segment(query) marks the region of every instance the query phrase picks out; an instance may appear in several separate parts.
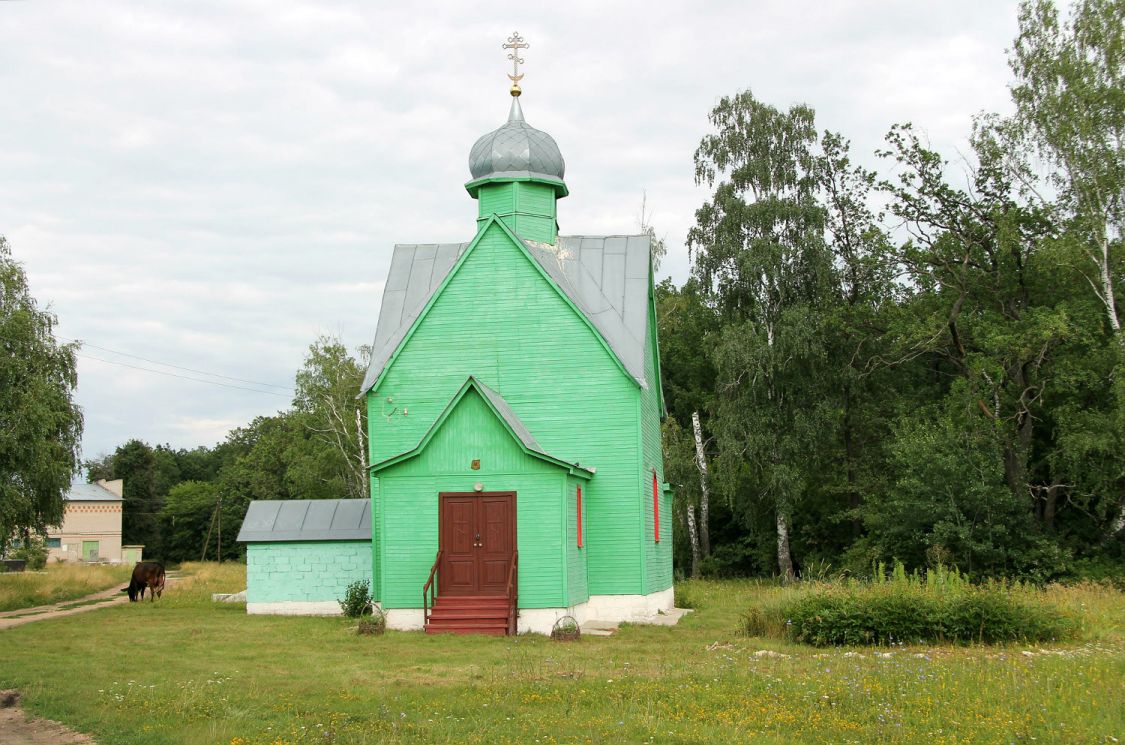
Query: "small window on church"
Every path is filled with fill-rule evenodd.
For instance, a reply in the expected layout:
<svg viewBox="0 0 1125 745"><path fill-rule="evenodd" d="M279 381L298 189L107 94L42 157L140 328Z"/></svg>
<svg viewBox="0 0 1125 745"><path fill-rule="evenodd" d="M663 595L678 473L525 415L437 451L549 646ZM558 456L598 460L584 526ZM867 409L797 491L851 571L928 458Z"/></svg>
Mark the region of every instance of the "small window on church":
<svg viewBox="0 0 1125 745"><path fill-rule="evenodd" d="M577 520L577 547L583 547L583 522L582 499L582 493L581 486L578 486L576 496Z"/></svg>
<svg viewBox="0 0 1125 745"><path fill-rule="evenodd" d="M659 489L657 473L654 468L652 475L653 511L654 535L655 542L660 542L660 526L659 503Z"/></svg>
<svg viewBox="0 0 1125 745"><path fill-rule="evenodd" d="M52 538L50 537L46 539L46 548L61 548L61 538L57 537Z"/></svg>

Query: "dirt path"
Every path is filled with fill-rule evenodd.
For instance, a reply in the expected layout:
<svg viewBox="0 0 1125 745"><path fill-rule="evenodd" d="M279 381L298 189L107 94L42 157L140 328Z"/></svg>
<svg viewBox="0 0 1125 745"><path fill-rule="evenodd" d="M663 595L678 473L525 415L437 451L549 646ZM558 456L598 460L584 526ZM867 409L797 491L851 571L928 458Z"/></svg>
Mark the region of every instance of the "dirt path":
<svg viewBox="0 0 1125 745"><path fill-rule="evenodd" d="M19 694L14 691L0 691L0 741L7 745L97 745L90 736L76 732L55 721L33 717L25 713L19 706Z"/></svg>
<svg viewBox="0 0 1125 745"><path fill-rule="evenodd" d="M0 613L0 630L38 621L67 616L107 607L129 601L127 594L121 591L120 586L116 585L114 587L80 598L49 605L14 610ZM166 586L174 584L179 579L170 572L166 575Z"/></svg>

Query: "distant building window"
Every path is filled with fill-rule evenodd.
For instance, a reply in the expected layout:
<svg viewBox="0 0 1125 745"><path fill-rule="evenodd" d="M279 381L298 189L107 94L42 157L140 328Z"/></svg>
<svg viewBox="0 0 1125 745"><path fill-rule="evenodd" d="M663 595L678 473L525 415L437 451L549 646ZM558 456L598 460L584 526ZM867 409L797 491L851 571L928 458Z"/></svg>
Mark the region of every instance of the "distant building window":
<svg viewBox="0 0 1125 745"><path fill-rule="evenodd" d="M654 522L654 538L655 542L660 542L660 527L659 504L659 489L657 473L654 468L652 475L653 512Z"/></svg>
<svg viewBox="0 0 1125 745"><path fill-rule="evenodd" d="M61 538L57 537L53 538L49 537L46 540L46 547L50 549L53 548L61 548Z"/></svg>
<svg viewBox="0 0 1125 745"><path fill-rule="evenodd" d="M583 547L583 526L582 503L582 493L581 486L577 486L576 500L577 514L577 547Z"/></svg>

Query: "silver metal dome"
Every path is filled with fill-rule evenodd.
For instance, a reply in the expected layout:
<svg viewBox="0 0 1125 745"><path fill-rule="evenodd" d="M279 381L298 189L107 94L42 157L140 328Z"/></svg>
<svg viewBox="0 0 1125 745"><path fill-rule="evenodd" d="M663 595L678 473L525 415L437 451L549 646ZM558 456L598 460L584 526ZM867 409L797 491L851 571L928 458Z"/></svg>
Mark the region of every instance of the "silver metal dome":
<svg viewBox="0 0 1125 745"><path fill-rule="evenodd" d="M479 138L470 152L469 161L470 170L473 180L494 177L537 177L560 182L564 177L565 163L558 146L550 135L528 125L524 120L518 97L514 97L508 122L498 129Z"/></svg>

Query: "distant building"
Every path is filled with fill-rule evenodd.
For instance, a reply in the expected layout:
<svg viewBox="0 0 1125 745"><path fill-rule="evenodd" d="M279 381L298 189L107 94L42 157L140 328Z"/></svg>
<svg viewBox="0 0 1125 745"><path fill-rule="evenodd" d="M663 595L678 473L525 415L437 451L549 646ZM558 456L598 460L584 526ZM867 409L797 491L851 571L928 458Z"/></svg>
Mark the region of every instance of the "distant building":
<svg viewBox="0 0 1125 745"><path fill-rule="evenodd" d="M123 479L108 481L101 479L91 484L73 484L64 498L66 503L62 525L48 530L47 543L50 561L74 561L118 563L140 561L143 546L122 546L122 533Z"/></svg>

